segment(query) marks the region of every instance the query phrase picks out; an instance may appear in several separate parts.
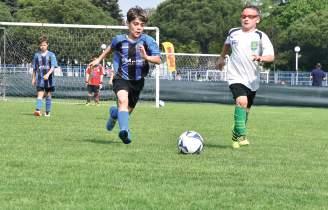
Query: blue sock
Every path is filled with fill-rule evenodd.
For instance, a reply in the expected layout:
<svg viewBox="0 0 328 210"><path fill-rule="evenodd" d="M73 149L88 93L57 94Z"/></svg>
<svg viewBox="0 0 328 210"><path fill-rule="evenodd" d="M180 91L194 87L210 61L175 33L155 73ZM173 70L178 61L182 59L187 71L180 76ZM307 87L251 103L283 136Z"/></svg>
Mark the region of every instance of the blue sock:
<svg viewBox="0 0 328 210"><path fill-rule="evenodd" d="M113 106L112 106L109 111L110 113L111 118L116 119L118 118L118 111L117 107Z"/></svg>
<svg viewBox="0 0 328 210"><path fill-rule="evenodd" d="M128 130L129 128L128 124L129 122L129 112L125 111L119 111L117 117L118 115L118 120L120 128L120 130Z"/></svg>
<svg viewBox="0 0 328 210"><path fill-rule="evenodd" d="M51 97L47 96L46 99L46 111L47 113L51 111L52 100Z"/></svg>
<svg viewBox="0 0 328 210"><path fill-rule="evenodd" d="M41 110L42 106L42 99L37 99L36 104L36 110Z"/></svg>

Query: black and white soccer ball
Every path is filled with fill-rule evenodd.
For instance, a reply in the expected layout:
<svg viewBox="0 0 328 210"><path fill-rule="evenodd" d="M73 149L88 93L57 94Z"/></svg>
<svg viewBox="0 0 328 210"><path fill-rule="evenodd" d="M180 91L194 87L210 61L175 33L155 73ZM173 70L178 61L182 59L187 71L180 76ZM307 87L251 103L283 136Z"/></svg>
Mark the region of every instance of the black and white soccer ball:
<svg viewBox="0 0 328 210"><path fill-rule="evenodd" d="M204 145L204 140L200 134L198 132L194 131L185 131L179 136L178 141L177 148L178 146L178 152L185 154L199 154L202 152Z"/></svg>

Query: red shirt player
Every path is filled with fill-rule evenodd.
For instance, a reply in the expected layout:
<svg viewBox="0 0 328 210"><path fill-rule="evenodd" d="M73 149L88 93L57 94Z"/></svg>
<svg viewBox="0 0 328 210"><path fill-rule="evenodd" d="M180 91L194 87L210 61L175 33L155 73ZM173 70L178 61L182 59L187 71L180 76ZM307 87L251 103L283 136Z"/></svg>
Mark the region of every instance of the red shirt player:
<svg viewBox="0 0 328 210"><path fill-rule="evenodd" d="M100 99L99 89L101 89L103 80L104 70L102 66L102 65L99 64L99 65L91 67L86 68L85 82L87 86L88 94L87 102L86 105L89 105L91 101L92 97L94 97L94 100L97 106L99 103L99 97ZM94 94L93 96L91 95Z"/></svg>

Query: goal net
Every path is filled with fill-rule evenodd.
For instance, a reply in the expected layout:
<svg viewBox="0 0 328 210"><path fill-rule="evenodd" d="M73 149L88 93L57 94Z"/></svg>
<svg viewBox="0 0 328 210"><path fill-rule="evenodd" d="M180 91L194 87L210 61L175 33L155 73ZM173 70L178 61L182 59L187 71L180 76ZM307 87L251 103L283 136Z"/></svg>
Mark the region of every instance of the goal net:
<svg viewBox="0 0 328 210"><path fill-rule="evenodd" d="M118 34L127 33L127 26L85 25L61 24L26 23L0 22L0 95L2 98L11 97L28 98L35 97L36 93L35 87L31 86L32 66L32 59L34 54L38 49L38 38L42 35L47 35L49 42L49 50L55 52L59 66L54 72L56 79L56 90L54 94L54 99L66 99L63 101L80 100L86 100L87 90L84 81L85 71L92 56L101 54L103 48L110 44L111 39ZM158 98L156 88L156 70L159 68L153 64L150 69L150 76L146 79L150 81L145 83L147 91L142 92L141 99L154 101ZM111 91L108 83L110 74L108 74L112 67L112 54L101 63L105 66L106 71L103 87L101 91L101 100L110 100L114 98L113 90ZM155 27L145 27L145 32L157 39L156 40L159 44L159 30Z"/></svg>

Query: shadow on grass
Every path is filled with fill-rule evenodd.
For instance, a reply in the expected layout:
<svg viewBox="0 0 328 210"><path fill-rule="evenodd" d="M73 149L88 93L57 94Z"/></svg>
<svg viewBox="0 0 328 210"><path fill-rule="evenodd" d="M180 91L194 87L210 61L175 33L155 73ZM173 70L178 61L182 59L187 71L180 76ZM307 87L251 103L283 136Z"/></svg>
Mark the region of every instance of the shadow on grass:
<svg viewBox="0 0 328 210"><path fill-rule="evenodd" d="M28 116L34 116L34 111L32 112L22 112L21 115Z"/></svg>
<svg viewBox="0 0 328 210"><path fill-rule="evenodd" d="M215 148L227 149L228 147L230 150L231 146L230 145L226 145L214 144L207 144L207 142L204 146L206 147Z"/></svg>
<svg viewBox="0 0 328 210"><path fill-rule="evenodd" d="M93 139L85 139L80 141L87 142L98 144L122 144L122 142L120 141L107 140Z"/></svg>

